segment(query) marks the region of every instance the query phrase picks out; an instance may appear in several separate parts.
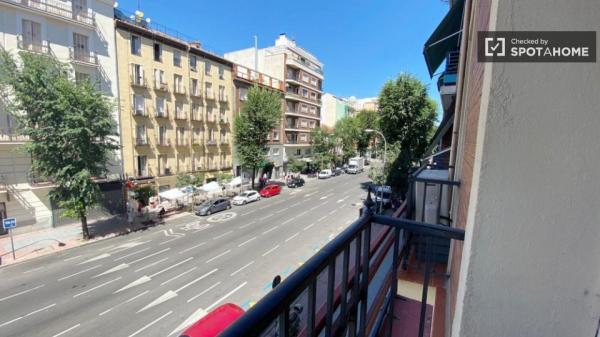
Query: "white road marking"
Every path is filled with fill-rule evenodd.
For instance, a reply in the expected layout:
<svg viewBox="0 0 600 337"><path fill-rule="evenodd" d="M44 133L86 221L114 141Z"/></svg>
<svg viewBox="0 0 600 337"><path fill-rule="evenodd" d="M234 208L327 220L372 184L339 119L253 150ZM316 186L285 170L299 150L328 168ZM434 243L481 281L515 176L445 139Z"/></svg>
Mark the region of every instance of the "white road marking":
<svg viewBox="0 0 600 337"><path fill-rule="evenodd" d="M310 207L310 211L316 210L316 209L320 207L320 205L316 205L318 206L315 206L311 208Z"/></svg>
<svg viewBox="0 0 600 337"><path fill-rule="evenodd" d="M163 303L179 295L176 292L169 290L158 298L151 302L141 309L136 312L137 313L143 312L144 311L155 306Z"/></svg>
<svg viewBox="0 0 600 337"><path fill-rule="evenodd" d="M248 223L239 227L241 229L249 226L255 223L256 223L256 221L252 221Z"/></svg>
<svg viewBox="0 0 600 337"><path fill-rule="evenodd" d="M252 238L247 240L248 241L245 241L237 246L240 247L241 247L246 244L256 239L257 238L256 236Z"/></svg>
<svg viewBox="0 0 600 337"><path fill-rule="evenodd" d="M179 292L184 289L209 276L212 274L213 274L219 270L216 268L205 274L186 284L175 290L175 292Z"/></svg>
<svg viewBox="0 0 600 337"><path fill-rule="evenodd" d="M234 276L235 275L241 271L254 263L254 261L252 261L250 262L237 270L230 274L230 276Z"/></svg>
<svg viewBox="0 0 600 337"><path fill-rule="evenodd" d="M207 314L207 312L201 308L197 310L184 321L169 334L168 336L170 336L176 333L180 332L185 328L189 326L203 317Z"/></svg>
<svg viewBox="0 0 600 337"><path fill-rule="evenodd" d="M307 226L302 230L306 230L305 231L307 230L315 225L315 223L313 223Z"/></svg>
<svg viewBox="0 0 600 337"><path fill-rule="evenodd" d="M21 319L23 319L23 317L21 316L16 318L1 324L0 323L0 327L2 327L10 324Z"/></svg>
<svg viewBox="0 0 600 337"><path fill-rule="evenodd" d="M276 229L277 228L279 227L277 225L268 230L262 233L264 235Z"/></svg>
<svg viewBox="0 0 600 337"><path fill-rule="evenodd" d="M142 249L138 251L130 253L121 257L114 259L115 262L122 260L130 256L135 255L150 249L150 247L149 247Z"/></svg>
<svg viewBox="0 0 600 337"><path fill-rule="evenodd" d="M12 295L7 296L3 298L0 298L0 302L1 302L8 299L24 294L35 290L45 286L45 284L43 284L33 288L16 293Z"/></svg>
<svg viewBox="0 0 600 337"><path fill-rule="evenodd" d="M276 213L280 213L285 211L289 209L289 207L285 207L287 208L284 208L275 212Z"/></svg>
<svg viewBox="0 0 600 337"><path fill-rule="evenodd" d="M119 277L114 279L103 283L99 285L89 289L83 292L77 294L72 297L75 298L88 293L99 288L109 284L113 282L115 282L123 278L121 277Z"/></svg>
<svg viewBox="0 0 600 337"><path fill-rule="evenodd" d="M201 246L205 244L205 242L201 242L203 243L198 244L183 250L178 253L181 254L182 254L196 248Z"/></svg>
<svg viewBox="0 0 600 337"><path fill-rule="evenodd" d="M72 274L69 275L58 279L58 281L62 281L64 280L72 277L86 272L100 267L103 265L96 265L96 266L88 268L79 272Z"/></svg>
<svg viewBox="0 0 600 337"><path fill-rule="evenodd" d="M229 231L213 238L213 240L216 240L225 236L232 233L234 231Z"/></svg>
<svg viewBox="0 0 600 337"><path fill-rule="evenodd" d="M299 232L297 233L286 239L285 238L285 242L287 242L291 240L300 234Z"/></svg>
<svg viewBox="0 0 600 337"><path fill-rule="evenodd" d="M322 196L324 197L319 198L319 200L323 200L327 198L327 196Z"/></svg>
<svg viewBox="0 0 600 337"><path fill-rule="evenodd" d="M228 293L226 294L215 302L205 309L206 312L209 312L221 302L243 287L248 283L246 282L243 283Z"/></svg>
<svg viewBox="0 0 600 337"><path fill-rule="evenodd" d="M228 250L224 252L206 261L205 263L208 263L213 261L218 258L227 254L232 251L230 250Z"/></svg>
<svg viewBox="0 0 600 337"><path fill-rule="evenodd" d="M35 271L40 270L45 268L45 266L41 266L41 267L36 268L26 271L23 272L23 274L27 274Z"/></svg>
<svg viewBox="0 0 600 337"><path fill-rule="evenodd" d="M169 250L170 250L170 248L166 248L162 250L135 260L128 263L130 265L141 261L154 256L165 252Z"/></svg>
<svg viewBox="0 0 600 337"><path fill-rule="evenodd" d="M129 337L133 337L144 331L146 329L150 327L166 317L172 313L172 311L170 311L165 314L161 316L155 320L149 323L129 336Z"/></svg>
<svg viewBox="0 0 600 337"><path fill-rule="evenodd" d="M126 264L121 264L119 265L114 267L100 274L94 276L91 278L97 278L113 272L128 268L130 266Z"/></svg>
<svg viewBox="0 0 600 337"><path fill-rule="evenodd" d="M327 216L324 216L320 218L316 221L319 222L325 219Z"/></svg>
<svg viewBox="0 0 600 337"><path fill-rule="evenodd" d="M193 259L193 257L189 257L189 258L170 266L167 268L150 275L149 277L151 278L156 276L167 271L180 265Z"/></svg>
<svg viewBox="0 0 600 337"><path fill-rule="evenodd" d="M195 266L188 270L175 276L172 278L165 281L160 284L160 286L163 286L170 282L179 278L197 269L197 267Z"/></svg>
<svg viewBox="0 0 600 337"><path fill-rule="evenodd" d="M262 254L263 257L269 254L278 248L279 248L279 245L276 245L276 246L272 248L266 252Z"/></svg>
<svg viewBox="0 0 600 337"><path fill-rule="evenodd" d="M146 269L156 265L167 260L169 258L164 258L149 264L143 267L136 269L135 272L138 272Z"/></svg>
<svg viewBox="0 0 600 337"><path fill-rule="evenodd" d="M182 238L184 236L178 236L176 237L175 237L172 239L162 242L158 244L159 246L162 245L166 244L178 239Z"/></svg>
<svg viewBox="0 0 600 337"><path fill-rule="evenodd" d="M56 302L52 304L47 306L36 310L27 314L26 315L17 317L11 320L4 323L0 324L0 327L2 327L10 324L14 322L24 318L35 314L39 312L43 311L52 307L56 306Z"/></svg>
<svg viewBox="0 0 600 337"><path fill-rule="evenodd" d="M116 291L112 294L115 294L128 289L148 282L152 280L147 276L146 277L145 275L140 278L132 282Z"/></svg>
<svg viewBox="0 0 600 337"><path fill-rule="evenodd" d="M340 203L344 201L349 197L347 196L341 199L337 200L337 203Z"/></svg>
<svg viewBox="0 0 600 337"><path fill-rule="evenodd" d="M268 215L261 218L260 219L260 220L264 220L276 214L274 213L272 213Z"/></svg>
<svg viewBox="0 0 600 337"><path fill-rule="evenodd" d="M208 288L204 290L200 293L187 300L187 303L189 303L194 300L203 295L217 286L222 282L220 281L218 281L218 282L214 284Z"/></svg>
<svg viewBox="0 0 600 337"><path fill-rule="evenodd" d="M294 218L290 218L292 219L289 219L282 223L281 225L284 225L294 220Z"/></svg>
<svg viewBox="0 0 600 337"><path fill-rule="evenodd" d="M77 265L80 265L85 264L102 259L112 256L110 254L106 253L104 253L88 260L82 262Z"/></svg>
<svg viewBox="0 0 600 337"><path fill-rule="evenodd" d="M335 209L331 211L330 210L329 215L335 214L334 213L338 211Z"/></svg>
<svg viewBox="0 0 600 337"><path fill-rule="evenodd" d="M65 334L66 333L67 333L79 327L82 324L77 324L59 333L52 336L53 337L57 337Z"/></svg>
<svg viewBox="0 0 600 337"><path fill-rule="evenodd" d="M302 216L306 214L307 213L309 212L307 211L303 211L305 212L302 212L296 215L297 218Z"/></svg>
<svg viewBox="0 0 600 337"><path fill-rule="evenodd" d="M67 262L81 257L84 255L78 255L73 257L72 257L62 260L65 262Z"/></svg>
<svg viewBox="0 0 600 337"><path fill-rule="evenodd" d="M138 298L150 292L147 290L129 299L124 302L122 302L100 313L99 316L102 316L123 304L129 303Z"/></svg>

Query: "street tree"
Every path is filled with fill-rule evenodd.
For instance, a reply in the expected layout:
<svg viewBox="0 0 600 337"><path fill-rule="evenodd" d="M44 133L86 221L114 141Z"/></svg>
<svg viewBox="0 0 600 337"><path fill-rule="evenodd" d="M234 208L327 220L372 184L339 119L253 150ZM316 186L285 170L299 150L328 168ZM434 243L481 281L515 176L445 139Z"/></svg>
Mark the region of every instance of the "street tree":
<svg viewBox="0 0 600 337"><path fill-rule="evenodd" d="M310 143L315 153L329 153L333 151L332 133L320 127L318 127L311 130L310 137Z"/></svg>
<svg viewBox="0 0 600 337"><path fill-rule="evenodd" d="M352 117L345 117L336 122L334 130L334 136L335 140L341 151L341 161L346 162L350 158L356 156L356 151L357 141L362 132L359 127L359 125L356 118Z"/></svg>
<svg viewBox="0 0 600 337"><path fill-rule="evenodd" d="M379 122L380 128L387 140L388 144L398 143L400 150L392 164L394 168L387 176L387 183L402 193L406 192L408 173L413 162L417 161L424 153L429 141L428 137L433 129L436 118L436 106L428 95L426 86L414 76L409 74L400 74L397 79L386 83L382 89L379 98L379 107L378 111L380 116Z"/></svg>
<svg viewBox="0 0 600 337"><path fill-rule="evenodd" d="M281 96L276 92L255 86L248 89L247 99L244 104L239 115L235 117L234 126L234 138L236 142L235 154L243 167L252 169L252 189L254 186L256 172L260 165L266 161L266 157L268 140L268 135L281 120L282 113Z"/></svg>
<svg viewBox="0 0 600 337"><path fill-rule="evenodd" d="M15 117L20 134L28 137L29 141L24 144L22 149L32 157L32 172L52 179L55 185L48 195L64 211L63 215L80 219L84 239L89 239L90 235L87 224L87 218L90 208L96 205L100 194L99 186L94 182L94 178L104 177L108 172L107 166L114 150L118 149L116 129L111 114L114 105L89 81L73 82L70 67L49 56L23 52L16 56L5 50L0 50L0 88L4 97L10 97L8 112Z"/></svg>
<svg viewBox="0 0 600 337"><path fill-rule="evenodd" d="M379 117L377 111L367 110L362 110L355 115L357 127L361 131L358 136L356 147L357 152L363 157L370 146L372 142L374 135L373 133L364 132L364 130L369 129L379 129Z"/></svg>

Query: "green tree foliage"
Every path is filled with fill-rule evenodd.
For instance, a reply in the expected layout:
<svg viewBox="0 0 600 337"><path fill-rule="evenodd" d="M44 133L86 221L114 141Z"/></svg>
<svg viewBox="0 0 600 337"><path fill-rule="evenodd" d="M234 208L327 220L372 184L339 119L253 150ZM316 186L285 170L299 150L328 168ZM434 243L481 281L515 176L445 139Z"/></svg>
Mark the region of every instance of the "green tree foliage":
<svg viewBox="0 0 600 337"><path fill-rule="evenodd" d="M400 74L395 81L388 81L384 86L379 97L380 128L389 143L399 147L399 153L391 164L395 168L388 173L386 181L393 188L403 193L406 191L408 173L412 163L421 158L425 151L429 141L428 137L436 119L436 106L428 96L426 86L414 76L407 74Z"/></svg>
<svg viewBox="0 0 600 337"><path fill-rule="evenodd" d="M364 132L365 129L379 129L379 116L376 111L368 110L363 110L358 112L356 116L356 123L360 132L357 139L356 148L357 152L362 156L365 156L366 150L370 147L374 134Z"/></svg>
<svg viewBox="0 0 600 337"><path fill-rule="evenodd" d="M278 93L255 86L249 89L246 102L245 102L239 115L235 118L234 125L234 137L236 144L236 156L243 166L252 169L252 189L254 185L256 171L262 162L266 161L267 144L268 142L267 137L270 131L281 121L282 111L281 98Z"/></svg>
<svg viewBox="0 0 600 337"><path fill-rule="evenodd" d="M319 154L328 153L332 152L333 148L333 144L331 141L332 134L323 128L318 127L311 130L310 137L310 144L312 145L314 153Z"/></svg>
<svg viewBox="0 0 600 337"><path fill-rule="evenodd" d="M107 164L114 150L119 149L116 140L116 129L111 114L113 106L89 81L76 84L69 75L69 67L49 56L20 52L20 63L11 53L0 49L0 88L4 96L10 96L12 103L6 108L16 118L20 133L30 138L22 148L32 157L32 171L42 176L51 177L56 186L49 194L50 198L64 210L65 215L80 218L84 240L89 238L87 215L90 208L96 204L100 193L98 185L92 181L94 177L103 177L108 173Z"/></svg>
<svg viewBox="0 0 600 337"><path fill-rule="evenodd" d="M288 162L288 167L290 171L294 173L298 173L302 171L302 169L306 166L305 162L302 161L296 158L291 158Z"/></svg>
<svg viewBox="0 0 600 337"><path fill-rule="evenodd" d="M339 158L342 162L346 162L349 158L356 156L356 147L358 139L362 132L359 126L357 119L352 117L345 117L336 122L334 133L334 138L336 143L341 151L342 155L343 156Z"/></svg>
<svg viewBox="0 0 600 337"><path fill-rule="evenodd" d="M231 179L232 178L232 174L229 172L220 172L218 175L217 179L219 183L222 183L227 181Z"/></svg>
<svg viewBox="0 0 600 337"><path fill-rule="evenodd" d="M176 177L176 187L182 187L192 185L193 176L189 174L185 173L179 173Z"/></svg>
<svg viewBox="0 0 600 337"><path fill-rule="evenodd" d="M145 186L136 186L133 190L133 198L137 201L143 205L148 205L150 197L156 196L158 194L157 193L156 189L152 186L148 185L143 185Z"/></svg>

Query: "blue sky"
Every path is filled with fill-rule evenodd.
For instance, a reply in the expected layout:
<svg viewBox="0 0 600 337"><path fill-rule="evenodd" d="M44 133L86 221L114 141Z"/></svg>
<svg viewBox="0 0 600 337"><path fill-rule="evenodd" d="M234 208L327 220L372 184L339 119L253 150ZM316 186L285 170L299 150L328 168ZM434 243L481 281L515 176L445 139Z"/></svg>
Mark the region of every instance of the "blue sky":
<svg viewBox="0 0 600 337"><path fill-rule="evenodd" d="M318 57L325 65L324 91L343 97L353 96L362 97L376 96L385 81L394 78L399 72L411 72L429 85L431 95L439 102L439 95L434 81L429 78L422 54L423 45L448 10L448 4L441 0L318 0L291 1L287 0L231 0L227 1L141 0L141 10L154 21L200 40L205 48L221 54L225 52L253 46L253 35L259 35L259 47L271 46L278 35L284 32ZM137 0L120 0L118 8L131 12L137 8Z"/></svg>

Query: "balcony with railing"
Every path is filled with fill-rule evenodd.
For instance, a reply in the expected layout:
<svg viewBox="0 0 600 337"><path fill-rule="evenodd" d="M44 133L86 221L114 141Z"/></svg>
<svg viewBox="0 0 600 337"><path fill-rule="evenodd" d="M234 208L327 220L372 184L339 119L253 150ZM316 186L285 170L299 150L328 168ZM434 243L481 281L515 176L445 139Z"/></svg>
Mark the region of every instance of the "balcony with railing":
<svg viewBox="0 0 600 337"><path fill-rule="evenodd" d="M219 144L223 146L228 146L230 143L228 138L226 137L220 139Z"/></svg>
<svg viewBox="0 0 600 337"><path fill-rule="evenodd" d="M321 76L323 75L323 73L322 69L319 65L315 64L310 61L303 58L296 54L287 54L286 60L286 64L294 67L298 67L301 69L307 69Z"/></svg>
<svg viewBox="0 0 600 337"><path fill-rule="evenodd" d="M148 144L148 143L147 139L145 135L137 135L135 139L135 145L138 146L147 146Z"/></svg>
<svg viewBox="0 0 600 337"><path fill-rule="evenodd" d="M181 110L176 110L175 115L175 120L187 120L187 113L185 111Z"/></svg>
<svg viewBox="0 0 600 337"><path fill-rule="evenodd" d="M97 54L91 51L85 50L77 50L69 47L69 53L70 59L73 63L95 67L99 65Z"/></svg>
<svg viewBox="0 0 600 337"><path fill-rule="evenodd" d="M217 114L215 113L208 113L207 111L206 116L206 122L212 123L216 123L218 121L217 118Z"/></svg>
<svg viewBox="0 0 600 337"><path fill-rule="evenodd" d="M320 105L321 103L321 99L319 98L312 98L308 96L301 95L297 89L292 88L288 88L285 93L285 98L288 99L299 101L303 101L312 104L316 105Z"/></svg>
<svg viewBox="0 0 600 337"><path fill-rule="evenodd" d="M215 100L216 98L214 92L210 89L206 89L205 92L205 98L208 100Z"/></svg>
<svg viewBox="0 0 600 337"><path fill-rule="evenodd" d="M155 79L154 84L154 89L159 91L168 92L169 90L169 88L168 83L162 81L158 79Z"/></svg>
<svg viewBox="0 0 600 337"><path fill-rule="evenodd" d="M213 139L208 139L210 140L207 140L206 144L209 146L216 146L217 144L217 140Z"/></svg>
<svg viewBox="0 0 600 337"><path fill-rule="evenodd" d="M202 122L202 115L200 111L192 111L191 114L191 120L197 122Z"/></svg>
<svg viewBox="0 0 600 337"><path fill-rule="evenodd" d="M270 76L240 65L234 65L234 73L236 79L246 81L244 82L256 83L262 86L270 88L276 90L280 91L284 91L284 83L280 80Z"/></svg>
<svg viewBox="0 0 600 337"><path fill-rule="evenodd" d="M19 35L17 38L17 45L18 49L31 52L43 54L51 54L51 50L48 41L31 41L23 39L23 36Z"/></svg>
<svg viewBox="0 0 600 337"><path fill-rule="evenodd" d="M169 117L169 111L168 106L166 106L162 108L156 108L155 111L155 118L163 118L168 119Z"/></svg>
<svg viewBox="0 0 600 337"><path fill-rule="evenodd" d="M77 23L87 26L91 28L95 27L95 14L92 9L86 8L77 8L75 2L69 3L57 0L0 0L1 2L24 8L41 14L50 16L59 19Z"/></svg>
<svg viewBox="0 0 600 337"><path fill-rule="evenodd" d="M176 146L183 147L184 147L189 145L188 139L185 138L185 136L181 136L176 139Z"/></svg>
<svg viewBox="0 0 600 337"><path fill-rule="evenodd" d="M190 96L197 98L201 98L202 96L202 90L198 87L190 86Z"/></svg>
<svg viewBox="0 0 600 337"><path fill-rule="evenodd" d="M219 123L221 124L225 124L223 125L229 124L229 119L226 115L222 114L219 117Z"/></svg>
<svg viewBox="0 0 600 337"><path fill-rule="evenodd" d="M130 84L135 87L146 88L147 88L147 84L145 76L144 76L141 74L131 74L130 77Z"/></svg>
<svg viewBox="0 0 600 337"><path fill-rule="evenodd" d="M9 143L20 144L24 143L29 140L29 137L24 135L20 134L16 128L0 128L0 143Z"/></svg>
<svg viewBox="0 0 600 337"><path fill-rule="evenodd" d="M173 88L173 92L176 94L181 95L185 95L186 93L186 88L181 84L177 84L175 83Z"/></svg>
<svg viewBox="0 0 600 337"><path fill-rule="evenodd" d="M228 96L225 94L220 94L218 95L219 97L219 102L226 103L228 102Z"/></svg>
<svg viewBox="0 0 600 337"><path fill-rule="evenodd" d="M171 145L171 140L164 135L164 136L160 137L162 136L157 137L156 144L157 146L162 147L170 147Z"/></svg>
<svg viewBox="0 0 600 337"><path fill-rule="evenodd" d="M146 117L148 116L148 112L146 107L144 106L138 106L132 105L131 110L132 108L132 115L135 116L142 117Z"/></svg>

